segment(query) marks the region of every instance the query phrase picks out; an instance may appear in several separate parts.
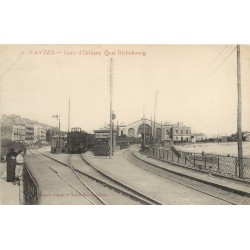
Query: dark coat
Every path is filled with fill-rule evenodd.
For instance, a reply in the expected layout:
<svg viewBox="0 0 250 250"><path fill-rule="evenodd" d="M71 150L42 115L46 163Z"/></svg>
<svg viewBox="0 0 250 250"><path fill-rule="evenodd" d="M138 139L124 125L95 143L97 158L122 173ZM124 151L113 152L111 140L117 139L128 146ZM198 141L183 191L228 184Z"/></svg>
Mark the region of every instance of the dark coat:
<svg viewBox="0 0 250 250"><path fill-rule="evenodd" d="M16 159L14 157L18 156L16 152L10 152L6 155L7 167L7 182L13 182L15 179L15 173L16 163Z"/></svg>

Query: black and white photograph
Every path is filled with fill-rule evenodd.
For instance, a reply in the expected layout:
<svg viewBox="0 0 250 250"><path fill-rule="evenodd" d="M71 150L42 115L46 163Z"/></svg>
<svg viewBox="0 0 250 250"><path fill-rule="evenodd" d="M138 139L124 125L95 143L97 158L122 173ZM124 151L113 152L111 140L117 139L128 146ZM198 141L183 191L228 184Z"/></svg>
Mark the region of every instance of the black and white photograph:
<svg viewBox="0 0 250 250"><path fill-rule="evenodd" d="M107 249L111 250L150 249L192 250L231 249L246 249L249 244L248 236L250 192L250 66L249 5L245 0L230 1L168 0L145 1L85 0L60 1L2 0L1 5L0 26L0 184L0 244L3 249Z"/></svg>
<svg viewBox="0 0 250 250"><path fill-rule="evenodd" d="M0 200L1 204L23 205L233 205L250 205L250 107L249 103L250 57L250 46L233 44L217 45L104 45L62 45L0 45L1 76L0 80L1 110L1 137Z"/></svg>

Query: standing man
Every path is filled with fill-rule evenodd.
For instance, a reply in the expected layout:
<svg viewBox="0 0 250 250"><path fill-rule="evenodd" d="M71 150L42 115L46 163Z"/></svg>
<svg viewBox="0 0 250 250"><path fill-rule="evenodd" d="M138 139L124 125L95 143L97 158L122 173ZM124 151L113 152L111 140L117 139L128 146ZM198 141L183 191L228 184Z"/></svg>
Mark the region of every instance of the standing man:
<svg viewBox="0 0 250 250"><path fill-rule="evenodd" d="M19 186L20 186L20 181L22 177L23 169L24 157L24 153L23 151L19 151L19 152L16 158L16 164L15 179L15 183L14 183L15 185L17 181Z"/></svg>
<svg viewBox="0 0 250 250"><path fill-rule="evenodd" d="M16 154L15 149L10 149L10 150L9 154L8 152L6 156L7 166L7 182L14 182L15 180L15 174L16 164L16 160L17 152Z"/></svg>

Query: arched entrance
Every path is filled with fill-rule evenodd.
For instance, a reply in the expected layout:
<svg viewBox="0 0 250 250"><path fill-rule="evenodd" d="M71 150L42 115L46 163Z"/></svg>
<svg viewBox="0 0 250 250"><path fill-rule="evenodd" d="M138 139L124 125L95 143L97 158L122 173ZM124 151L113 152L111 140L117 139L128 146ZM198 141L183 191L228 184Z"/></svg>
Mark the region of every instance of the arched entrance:
<svg viewBox="0 0 250 250"><path fill-rule="evenodd" d="M145 138L145 143L148 144L150 143L152 135L152 131L151 126L150 126L147 124L141 124L138 128L137 130L137 134L141 134L141 139L143 143L144 141L144 136Z"/></svg>
<svg viewBox="0 0 250 250"><path fill-rule="evenodd" d="M131 137L135 137L135 132L133 128L129 128L128 131L128 136Z"/></svg>

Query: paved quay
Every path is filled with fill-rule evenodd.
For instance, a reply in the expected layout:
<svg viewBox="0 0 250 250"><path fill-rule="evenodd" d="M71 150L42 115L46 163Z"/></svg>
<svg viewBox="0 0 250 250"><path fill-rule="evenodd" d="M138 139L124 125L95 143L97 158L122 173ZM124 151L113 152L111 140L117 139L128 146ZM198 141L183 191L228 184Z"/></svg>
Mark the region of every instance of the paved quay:
<svg viewBox="0 0 250 250"><path fill-rule="evenodd" d="M20 204L19 197L19 186L17 185L15 185L11 182L7 182L7 178L6 169L7 163L0 163L0 205L18 205Z"/></svg>
<svg viewBox="0 0 250 250"><path fill-rule="evenodd" d="M246 181L245 182L211 175L211 176L206 173L200 172L196 170L189 169L184 167L175 165L170 163L161 161L147 156L139 153L138 151L133 151L133 155L137 158L143 161L165 169L171 172L173 172L185 177L199 181L200 181L207 184L224 189L228 191L238 193L245 196L250 197L250 183Z"/></svg>
<svg viewBox="0 0 250 250"><path fill-rule="evenodd" d="M71 175L69 175L69 169L58 163L54 162L51 160L44 157L40 159L29 153L26 156L26 162L31 173L34 178L37 182L39 189L41 193L40 203L38 204L45 205L90 205L91 203L83 196L79 194L76 190L71 187L66 183L51 170L49 166L53 167L57 172L71 183L74 183L80 190L80 183L76 184L76 179ZM81 192L88 196L86 189Z"/></svg>
<svg viewBox="0 0 250 250"><path fill-rule="evenodd" d="M210 195L205 194L198 191L177 183L167 180L164 178L151 173L139 167L125 159L124 154L126 151L122 150L114 153L114 155L111 159L103 157L96 157L88 153L82 155L85 160L90 164L121 182L140 192L149 196L159 201L164 204L169 205L210 205L215 204L219 205L228 204L228 202L217 198Z"/></svg>

